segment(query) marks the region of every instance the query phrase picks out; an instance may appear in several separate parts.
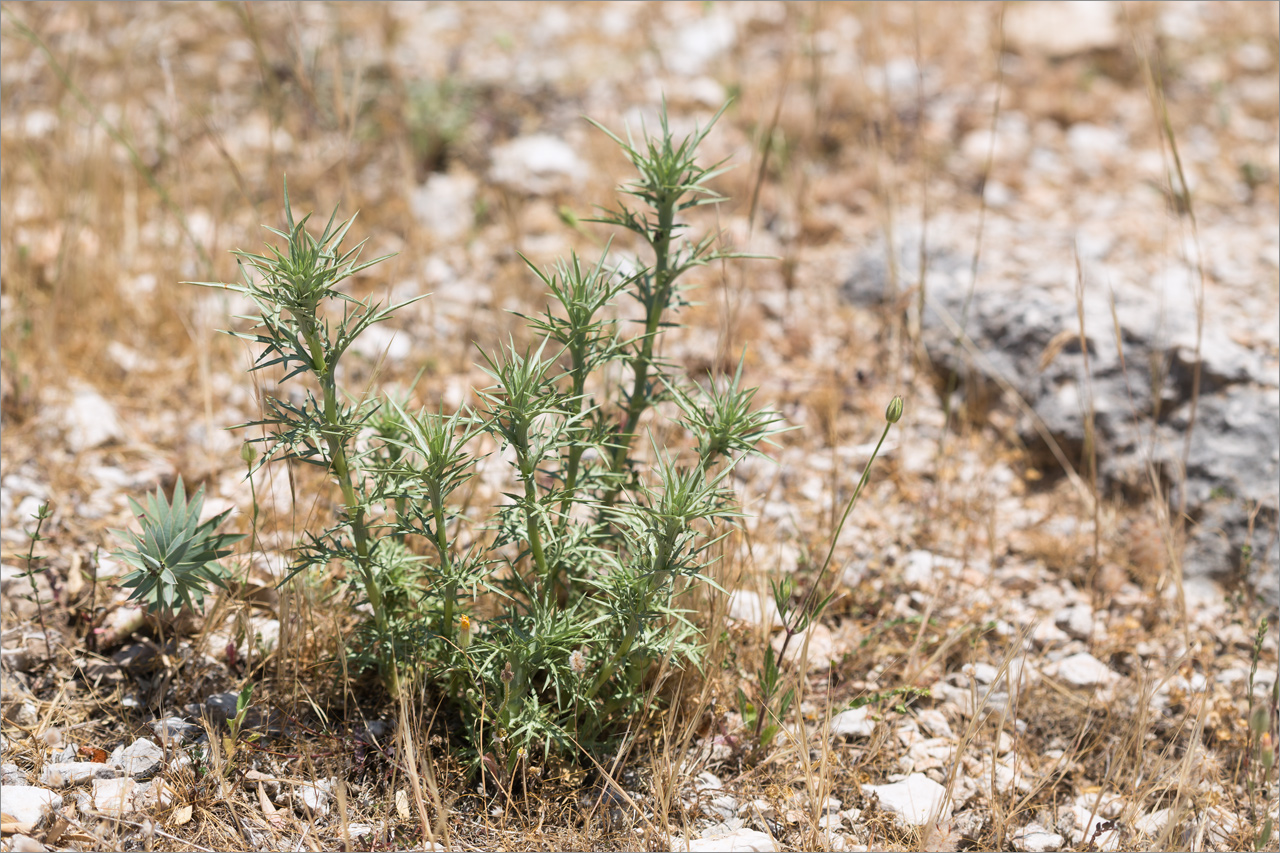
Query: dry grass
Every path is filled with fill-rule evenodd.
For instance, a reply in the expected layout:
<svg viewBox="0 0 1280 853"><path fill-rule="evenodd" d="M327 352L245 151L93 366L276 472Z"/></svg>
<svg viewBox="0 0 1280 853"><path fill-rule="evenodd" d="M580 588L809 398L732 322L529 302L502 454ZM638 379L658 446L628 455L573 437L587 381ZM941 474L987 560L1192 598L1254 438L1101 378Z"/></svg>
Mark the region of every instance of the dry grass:
<svg viewBox="0 0 1280 853"><path fill-rule="evenodd" d="M247 509L237 441L221 428L254 417L259 391L243 373L251 358L240 343L218 333L232 305L176 281L235 279L230 249L260 246L259 223L277 221L282 173L299 208L357 210L370 255L399 253L354 285L361 292L402 297L432 286L431 258L489 295L465 306L428 299L406 358L357 362L352 386L418 383L418 398L459 403L481 383L475 354L521 329L502 309L540 309L516 248L542 264L570 247L589 257L608 235L592 225L571 232L558 215L608 197L624 168L612 146L577 118L583 111L612 128L657 97L636 79L654 74L667 17L696 18L702 7L639 5L634 25L600 39L584 28L536 41L546 4L450 4L407 11L382 4L25 4L4 4L0 167L4 470L42 481L56 509L40 553L59 590L47 619L62 635L51 660L32 671L38 723L3 722L12 762L37 775L58 741L110 748L151 732L141 722L248 682L280 733L228 755L213 721L207 763L166 774L173 801L144 818L80 820L44 842L74 849L423 849L664 849L706 826L695 775L710 768L783 849L831 849L822 806L829 796L862 811L841 837L872 849L1008 849L1028 822L1058 828L1077 802L1114 824L1118 849L1248 849L1255 839L1245 779L1255 770L1242 684L1215 678L1249 665L1258 606L1244 595L1198 622L1181 592L1179 516L1162 510L1158 477L1123 502L1097 492L1092 458L1020 446L1009 423L1010 394L932 370L918 335L928 281L890 270L896 300L877 313L838 303L838 259L875 236L946 227L948 211L981 209L992 175L1017 188L993 148L978 162L956 156L958 141L1016 109L1035 123L1107 122L1141 107L1129 144L1173 152L1181 129L1215 106L1215 93L1188 85L1165 97L1194 61L1222 57L1257 32L1275 55L1274 6L1215 3L1199 42L1189 46L1153 38L1158 4L1125 3L1125 47L1060 62L1027 55L1000 71L1002 5L788 4L746 21L715 73L739 98L706 156L738 162L720 184L735 206L707 215L742 246L780 259L703 270L696 304L665 352L697 377L734 366L745 345L748 379L800 429L779 438L781 466L755 465L739 484L750 518L715 569L722 585L767 592L766 578L798 561L797 595L806 593L890 395L909 389L908 419L836 553L845 578L823 624L846 643L830 667L786 667L800 695L787 732L766 752L752 750L734 699L762 664L766 632L728 619L723 597L698 602L712 649L706 674L665 672L620 755L522 767L510 781L465 777L445 704L427 688L392 706L367 674L349 671L345 651L356 617L332 602L333 577L299 578L277 589L283 551L332 512L321 476L289 469L260 487L259 560L243 585L189 625L139 631L154 654L126 672L110 662L119 593L95 575L108 528L129 523L124 497L182 476ZM1051 646L1037 639L1033 592L1061 584L1088 592L1108 626L1084 644L1129 681L1123 691L1076 691L1047 674L1016 689L996 689L1023 668L1049 669ZM940 706L954 732L949 760L933 762L961 817L906 830L861 790L901 772L914 744L901 725ZM595 171L580 184L550 197L524 198L485 181L489 152L504 140L539 131L564 136ZM58 419L66 393L87 385L107 396L126 426L115 445L77 453L65 443ZM442 237L414 216L410 194L433 170L481 178L458 236ZM925 119L921 79L895 93L891 75L865 72L911 56L955 93L950 130ZM1175 182L1157 213L1117 239L1174 246L1183 225ZM871 738L834 744L823 729L832 713L869 698L878 723ZM953 685L956 694L908 701L892 690L931 687L977 663L996 667L996 680ZM901 557L919 547L957 559L925 586L905 578ZM1267 169L1277 116L1256 103L1249 118L1273 134L1255 145L1236 136L1238 160ZM284 805L289 792L332 778L337 796L328 817ZM1252 208L1276 207L1275 170L1250 186ZM839 67L827 42L858 44L861 74ZM1194 202L1218 210L1242 203L1205 181ZM34 617L6 595L5 642ZM673 114L702 115L696 96L671 83ZM24 548L20 520L6 503L5 551ZM268 618L281 625L275 649L251 641ZM1141 833L1138 817L1168 807L1168 826ZM972 267L1003 251L977 232ZM564 50L566 74L527 71ZM569 19L595 21L601 6L568 4ZM1276 668L1274 620L1259 668ZM103 478L102 468L125 470L127 487ZM1006 489L990 479L995 470L1018 474ZM1064 216L1085 218L1075 199L1063 200ZM424 98L430 121L414 118L414 98ZM1000 755L1011 757L1015 780L1001 777ZM449 131L423 143L424 126Z"/></svg>

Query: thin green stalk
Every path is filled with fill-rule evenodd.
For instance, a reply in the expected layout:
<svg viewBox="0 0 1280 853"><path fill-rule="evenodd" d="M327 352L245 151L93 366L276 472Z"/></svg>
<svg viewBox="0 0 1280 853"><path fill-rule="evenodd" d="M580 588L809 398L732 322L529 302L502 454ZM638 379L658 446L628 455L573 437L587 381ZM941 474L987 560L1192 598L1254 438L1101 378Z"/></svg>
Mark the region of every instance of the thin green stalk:
<svg viewBox="0 0 1280 853"><path fill-rule="evenodd" d="M338 481L355 545L357 567L374 616L379 635L386 643L391 644L387 615L383 602L382 592L376 577L370 556L368 534L364 519L364 510L356 494L345 445L341 437L336 388L336 378L331 366L325 361L323 348L313 317L303 318L303 330L312 360L312 366L321 387L323 398L323 416L328 427L323 434L330 456L332 469ZM388 688L392 695L399 695L399 677L394 648L390 644L387 650L391 662L383 668Z"/></svg>
<svg viewBox="0 0 1280 853"><path fill-rule="evenodd" d="M560 504L560 516L557 524L558 532L561 536L566 529L577 487L581 457L586 447L582 441L573 441L569 448L565 468L564 491ZM572 366L572 399L574 408L572 415L578 431L583 429L577 419L581 417L583 409L587 371L585 363L585 354L581 346L575 346L571 348Z"/></svg>
<svg viewBox="0 0 1280 853"><path fill-rule="evenodd" d="M536 466L529 457L528 423L519 423L516 428L517 445L516 450L525 492L525 507L526 535L534 561L537 574L544 578L543 598L546 603L551 603L554 586L554 566L549 566L544 553L541 533L535 509L537 498L535 478Z"/></svg>
<svg viewBox="0 0 1280 853"><path fill-rule="evenodd" d="M610 469L613 474L620 475L625 464L640 418L650 403L647 387L648 373L653 357L653 350L661 320L670 296L671 272L668 268L670 243L673 228L675 199L663 199L658 211L657 239L651 242L656 255L653 271L654 286L647 308L645 333L640 344L640 351L631 361L634 379L626 410L625 421L612 454ZM602 507L607 509L613 505L623 486L618 481L602 499Z"/></svg>
<svg viewBox="0 0 1280 853"><path fill-rule="evenodd" d="M446 582L444 593L444 603L442 615L442 622L437 633L449 640L453 639L453 631L454 611L457 593L456 587L452 580L452 562L447 538L445 513L443 497L438 482L431 482L429 486L429 493L435 525L435 538L433 542L441 562L441 574L450 580Z"/></svg>
<svg viewBox="0 0 1280 853"><path fill-rule="evenodd" d="M847 504L839 522L832 533L828 552L817 577L797 612L799 616L795 619L784 618L785 637L777 656L777 662L780 667L793 638L800 633L798 625L812 618L811 608L831 563L838 538L869 479L871 469L891 428L902 417L903 403L901 396L895 396L886 410L886 425L863 471L857 487ZM757 719L755 735L758 741L764 724L765 709L773 696L765 696Z"/></svg>

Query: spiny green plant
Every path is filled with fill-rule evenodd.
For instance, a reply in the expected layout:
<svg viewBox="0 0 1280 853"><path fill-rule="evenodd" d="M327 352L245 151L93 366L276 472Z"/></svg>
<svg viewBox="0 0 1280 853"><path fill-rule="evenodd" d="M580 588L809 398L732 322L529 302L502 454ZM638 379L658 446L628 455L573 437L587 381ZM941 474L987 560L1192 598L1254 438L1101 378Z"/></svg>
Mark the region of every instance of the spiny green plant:
<svg viewBox="0 0 1280 853"><path fill-rule="evenodd" d="M355 397L338 387L339 360L360 333L415 300L388 307L345 294L336 285L379 261L359 262L360 247L340 248L352 222L333 217L318 238L294 218L285 186L285 230L267 229L286 243L259 255L239 251L245 282L229 286L252 301L259 313L240 336L262 349L252 369L279 368L285 381L306 379L307 389L296 401L267 397L264 416L249 424L266 451L251 467L284 461L319 464L336 484L337 516L321 531L307 531L296 549L289 575L345 563L356 600L371 611L356 655L375 665L392 695L418 683L446 695L459 715L473 768L489 767L501 782L526 756L598 748L626 730L645 710L663 664L675 670L702 666L706 641L683 603L685 594L719 590L705 570L739 514L726 483L735 463L779 430L777 415L753 409L754 390L742 386L742 363L733 376L693 384L660 355L659 341L685 302L685 274L716 259L748 257L718 248L718 234L687 239L683 211L725 200L708 185L723 165L700 166L696 150L723 111L684 139L673 136L664 109L657 135L617 140L639 174L621 190L644 204L605 210L595 221L628 230L649 250L639 269L625 273L604 254L593 264L572 256L546 270L525 262L548 291L546 312L525 319L534 344L508 343L480 357L492 384L478 391L479 407L451 412L370 391ZM487 439L509 457L511 489L484 518L463 513L457 497L475 474ZM683 453L650 438L643 454L635 447L648 419L670 415L689 438ZM618 318L617 301L625 293L640 305L635 332Z"/></svg>

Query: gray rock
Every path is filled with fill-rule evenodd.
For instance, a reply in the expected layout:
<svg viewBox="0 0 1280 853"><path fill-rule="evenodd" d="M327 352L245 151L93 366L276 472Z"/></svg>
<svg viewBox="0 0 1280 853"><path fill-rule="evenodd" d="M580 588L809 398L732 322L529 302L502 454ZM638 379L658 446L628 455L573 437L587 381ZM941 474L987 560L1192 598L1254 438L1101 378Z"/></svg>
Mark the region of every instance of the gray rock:
<svg viewBox="0 0 1280 853"><path fill-rule="evenodd" d="M314 783L305 784L296 789L294 793L294 804L305 814L313 814L317 816L327 815L331 808L330 803L333 798L333 792L334 780L318 780Z"/></svg>
<svg viewBox="0 0 1280 853"><path fill-rule="evenodd" d="M1077 604L1059 611L1055 616L1055 624L1073 638L1080 640L1087 640L1093 632L1094 618L1093 609L1086 604Z"/></svg>
<svg viewBox="0 0 1280 853"><path fill-rule="evenodd" d="M1123 34L1117 19L1118 12L1112 3L1101 0L1088 0L1084 2L1044 2L1011 6L1005 16L1004 25L1005 37L1012 48L1024 54L1037 54L1057 59L1098 50L1109 50L1119 48L1123 41Z"/></svg>
<svg viewBox="0 0 1280 853"><path fill-rule="evenodd" d="M833 738L841 738L846 739L870 737L875 732L876 722L870 718L870 709L867 705L860 708L843 711L831 719L830 731Z"/></svg>
<svg viewBox="0 0 1280 853"><path fill-rule="evenodd" d="M738 803L733 796L723 795L711 799L702 810L709 816L724 821L737 817Z"/></svg>
<svg viewBox="0 0 1280 853"><path fill-rule="evenodd" d="M10 763L6 763L0 766L0 783L7 786L12 785L27 785L27 774L21 770L17 765Z"/></svg>
<svg viewBox="0 0 1280 853"><path fill-rule="evenodd" d="M880 807L897 815L901 822L909 826L921 826L938 817L945 818L949 816L950 808L946 803L946 788L922 774L915 772L902 781L884 785L862 785L864 796L877 796Z"/></svg>
<svg viewBox="0 0 1280 853"><path fill-rule="evenodd" d="M715 790L722 788L722 782L718 777L708 771L701 771L694 780L695 787L698 791Z"/></svg>
<svg viewBox="0 0 1280 853"><path fill-rule="evenodd" d="M1081 688L1089 688L1107 684L1116 681L1119 676L1091 654L1084 652L1070 656L1058 662L1055 671L1057 677L1071 686Z"/></svg>
<svg viewBox="0 0 1280 853"><path fill-rule="evenodd" d="M165 756L164 751L150 739L140 738L129 747L117 749L111 758L112 764L124 771L125 774L136 780L143 780L151 778L163 767Z"/></svg>
<svg viewBox="0 0 1280 853"><path fill-rule="evenodd" d="M162 744L167 741L174 741L180 744L192 743L205 732L202 727L186 721L177 717L171 717L161 720L154 721L148 724Z"/></svg>
<svg viewBox="0 0 1280 853"><path fill-rule="evenodd" d="M776 851L780 849L777 844L768 834L755 830L744 828L739 828L728 832L698 839L684 840L673 838L673 850L690 851L690 853L762 853L762 851Z"/></svg>
<svg viewBox="0 0 1280 853"><path fill-rule="evenodd" d="M663 59L669 70L678 76L691 76L701 73L715 59L731 47L736 39L736 27L730 18L722 14L709 14L693 19L679 28L672 38L663 41L668 47L663 52Z"/></svg>
<svg viewBox="0 0 1280 853"><path fill-rule="evenodd" d="M1082 458L1088 412L1092 404L1101 492L1135 497L1150 494L1149 462L1153 464L1175 509L1185 500L1194 527L1183 560L1187 576L1223 576L1247 570L1247 578L1269 606L1280 607L1280 488L1280 376L1264 352L1236 343L1229 315L1208 313L1199 352L1200 386L1183 479L1184 440L1191 422L1196 356L1195 304L1185 294L1193 270L1184 267L1153 281L1116 289L1114 318L1108 290L1086 284L1083 309L1088 369L1080 341L1080 320L1073 289L1056 270L1027 269L1025 280L970 289L969 259L961 250L932 244L926 259L928 304L922 321L925 344L940 374L961 376L966 397L1001 399L1001 381L1012 386L1070 460ZM918 235L904 233L895 246L892 266L883 238L855 256L841 292L845 301L862 306L880 305L917 282L920 268ZM1051 457L1035 420L1021 414L1018 429L1028 446ZM955 342L961 325L977 351L977 356ZM1117 322L1124 355L1116 350Z"/></svg>
<svg viewBox="0 0 1280 853"><path fill-rule="evenodd" d="M3 812L17 820L19 832L31 832L41 827L53 811L62 807L63 799L60 795L40 787L24 785L2 785L0 789L0 799L3 803Z"/></svg>
<svg viewBox="0 0 1280 853"><path fill-rule="evenodd" d="M60 425L65 431L68 445L76 452L81 452L122 440L124 436L124 429L114 406L95 390L86 386L75 391L70 402L61 412Z"/></svg>
<svg viewBox="0 0 1280 853"><path fill-rule="evenodd" d="M72 762L47 764L41 769L40 784L50 788L61 788L81 784L94 778L116 778L119 774L119 770L104 763L76 761Z"/></svg>
<svg viewBox="0 0 1280 853"><path fill-rule="evenodd" d="M1013 848L1024 853L1049 853L1060 850L1065 844L1066 840L1063 836L1036 823L1031 823L1014 834L1010 839Z"/></svg>
<svg viewBox="0 0 1280 853"><path fill-rule="evenodd" d="M91 796L88 801L88 807L99 814L115 817L120 817L134 811L133 797L137 784L131 777L122 777L109 779L94 779Z"/></svg>
<svg viewBox="0 0 1280 853"><path fill-rule="evenodd" d="M44 845L35 839L27 835L17 834L10 839L8 850L12 853L44 853L47 849Z"/></svg>
<svg viewBox="0 0 1280 853"><path fill-rule="evenodd" d="M575 150L560 138L544 134L537 134L518 138L496 148L493 152L493 160L489 177L496 183L529 195L546 195L567 189L586 176L588 169Z"/></svg>
<svg viewBox="0 0 1280 853"><path fill-rule="evenodd" d="M754 625L765 623L771 628L783 627L783 620L772 597L764 599L755 591L738 589L730 593L728 616L732 619Z"/></svg>
<svg viewBox="0 0 1280 853"><path fill-rule="evenodd" d="M208 696L202 705L187 705L184 710L188 717L200 718L207 714L214 724L221 725L236 717L238 694L233 692L225 692ZM243 728L275 732L279 728L272 725L270 719L253 707L248 707L243 722Z"/></svg>
<svg viewBox="0 0 1280 853"><path fill-rule="evenodd" d="M417 220L431 231L436 238L442 241L451 241L463 236L473 227L475 219L474 205L478 182L474 176L466 173L454 174L433 173L423 185L412 191L410 198L411 208Z"/></svg>

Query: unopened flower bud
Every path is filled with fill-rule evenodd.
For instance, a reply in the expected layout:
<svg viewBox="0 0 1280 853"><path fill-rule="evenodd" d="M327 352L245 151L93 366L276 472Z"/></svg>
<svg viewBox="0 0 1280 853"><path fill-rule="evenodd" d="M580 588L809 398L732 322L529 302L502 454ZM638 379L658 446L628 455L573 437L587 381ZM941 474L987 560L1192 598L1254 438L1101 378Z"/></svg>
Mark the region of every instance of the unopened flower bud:
<svg viewBox="0 0 1280 853"><path fill-rule="evenodd" d="M464 651L469 647L472 637L472 624L469 616L463 614L459 620L459 648Z"/></svg>
<svg viewBox="0 0 1280 853"><path fill-rule="evenodd" d="M1268 771L1275 765L1276 759L1276 753L1270 731L1265 733L1260 737L1259 750L1259 758L1260 762Z"/></svg>
<svg viewBox="0 0 1280 853"><path fill-rule="evenodd" d="M257 456L257 448L250 442L247 441L241 444L240 455L243 461L248 465L252 465Z"/></svg>
<svg viewBox="0 0 1280 853"><path fill-rule="evenodd" d="M509 685L514 678L514 673L510 661L508 661L500 675L500 677L503 683Z"/></svg>
<svg viewBox="0 0 1280 853"><path fill-rule="evenodd" d="M896 395L891 401L886 410L885 416L888 423L892 424L898 422L902 416L904 403L901 395Z"/></svg>
<svg viewBox="0 0 1280 853"><path fill-rule="evenodd" d="M1269 708L1263 704L1259 704L1253 710L1248 722L1249 728L1257 734L1262 734L1267 731L1269 723Z"/></svg>

